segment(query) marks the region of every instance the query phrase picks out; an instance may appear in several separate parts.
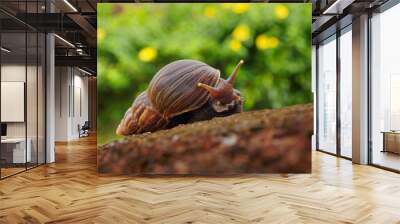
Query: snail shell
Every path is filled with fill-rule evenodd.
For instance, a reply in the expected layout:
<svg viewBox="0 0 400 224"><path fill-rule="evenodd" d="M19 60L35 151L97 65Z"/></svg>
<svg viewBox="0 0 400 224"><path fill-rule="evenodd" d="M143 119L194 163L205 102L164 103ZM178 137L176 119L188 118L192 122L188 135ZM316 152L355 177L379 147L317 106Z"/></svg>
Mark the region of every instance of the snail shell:
<svg viewBox="0 0 400 224"><path fill-rule="evenodd" d="M150 100L158 111L160 113L167 119L186 112L194 110L199 108L210 98L210 94L202 89L197 87L198 83L203 83L212 86L216 85L220 78L220 71L202 62L193 60L180 60L171 63L160 70L154 77L150 83L148 90L148 95Z"/></svg>
<svg viewBox="0 0 400 224"><path fill-rule="evenodd" d="M200 120L206 120L216 116L224 116L242 111L242 99L239 91L233 88L233 81L239 68L243 61L239 63L230 77L226 80L220 79L220 71L202 62L194 60L178 60L167 65L157 72L151 81L147 90L139 95L135 100L131 107L127 110L116 131L117 135L128 135L144 133L172 127L182 123L192 122Z"/></svg>
<svg viewBox="0 0 400 224"><path fill-rule="evenodd" d="M148 98L146 90L140 94L135 100L131 107L127 110L117 129L116 133L119 135L130 135L138 133L149 132L161 129L165 127L169 122L161 116L158 112L151 104Z"/></svg>

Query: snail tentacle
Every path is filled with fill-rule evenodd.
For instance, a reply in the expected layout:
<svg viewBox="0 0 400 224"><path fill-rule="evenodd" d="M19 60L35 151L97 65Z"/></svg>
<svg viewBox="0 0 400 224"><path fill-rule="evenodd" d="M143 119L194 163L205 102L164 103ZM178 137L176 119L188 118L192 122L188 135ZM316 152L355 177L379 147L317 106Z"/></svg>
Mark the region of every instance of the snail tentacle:
<svg viewBox="0 0 400 224"><path fill-rule="evenodd" d="M240 99L240 95L238 95L235 91L234 93L233 84L234 80L238 73L238 71L244 62L243 60L239 60L241 61L239 62L230 76L227 80L220 80L215 88L209 85L202 83L198 83L197 86L203 88L208 91L212 98L215 102L217 104L221 103L224 104L231 104L235 101L239 101Z"/></svg>
<svg viewBox="0 0 400 224"><path fill-rule="evenodd" d="M243 63L244 63L244 60L240 60L240 62L239 62L230 76L227 80L227 82L231 84L232 86L234 81L234 80L238 73L238 71Z"/></svg>
<svg viewBox="0 0 400 224"><path fill-rule="evenodd" d="M209 92L212 97L217 98L220 94L220 90L217 88L215 88L206 84L202 83L198 83L198 85L196 86L203 88Z"/></svg>

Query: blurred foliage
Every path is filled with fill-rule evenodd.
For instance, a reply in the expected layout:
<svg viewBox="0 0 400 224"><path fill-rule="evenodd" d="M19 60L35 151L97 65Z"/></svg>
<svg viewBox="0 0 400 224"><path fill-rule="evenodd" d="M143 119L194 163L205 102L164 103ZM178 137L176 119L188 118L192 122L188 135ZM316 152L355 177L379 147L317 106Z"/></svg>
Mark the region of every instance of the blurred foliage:
<svg viewBox="0 0 400 224"><path fill-rule="evenodd" d="M245 63L239 72L235 85L242 93L245 99L244 110L280 107L295 104L311 102L311 4L278 4L244 3L172 4L98 4L98 102L99 144L115 138L114 131L120 120L137 95L146 89L154 74L166 64L179 59L194 59L202 61L220 70L224 78L228 76L240 59L244 59Z"/></svg>

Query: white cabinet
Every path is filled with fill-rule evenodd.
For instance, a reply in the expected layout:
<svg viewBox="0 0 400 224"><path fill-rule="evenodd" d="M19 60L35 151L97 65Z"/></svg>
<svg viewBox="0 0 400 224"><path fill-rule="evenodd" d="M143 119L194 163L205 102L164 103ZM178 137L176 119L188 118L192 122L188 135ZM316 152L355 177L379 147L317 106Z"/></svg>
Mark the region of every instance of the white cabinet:
<svg viewBox="0 0 400 224"><path fill-rule="evenodd" d="M6 139L2 139L1 142L2 146L5 146L12 149L12 163L20 163L31 162L32 158L31 147L32 149L32 142L30 138L29 137L25 143L25 138L8 138ZM25 144L27 143L26 152L25 149Z"/></svg>

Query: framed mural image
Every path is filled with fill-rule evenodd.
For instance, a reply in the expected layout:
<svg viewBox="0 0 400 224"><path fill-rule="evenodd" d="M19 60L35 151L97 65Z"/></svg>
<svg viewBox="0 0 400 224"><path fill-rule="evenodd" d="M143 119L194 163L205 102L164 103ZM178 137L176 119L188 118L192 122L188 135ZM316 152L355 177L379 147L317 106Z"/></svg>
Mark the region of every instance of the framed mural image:
<svg viewBox="0 0 400 224"><path fill-rule="evenodd" d="M165 174L218 175L252 173L311 173L311 136L313 132L313 117L311 82L311 4L227 3L171 3L165 4L143 3L107 3L98 5L98 168L101 173L126 174Z"/></svg>

